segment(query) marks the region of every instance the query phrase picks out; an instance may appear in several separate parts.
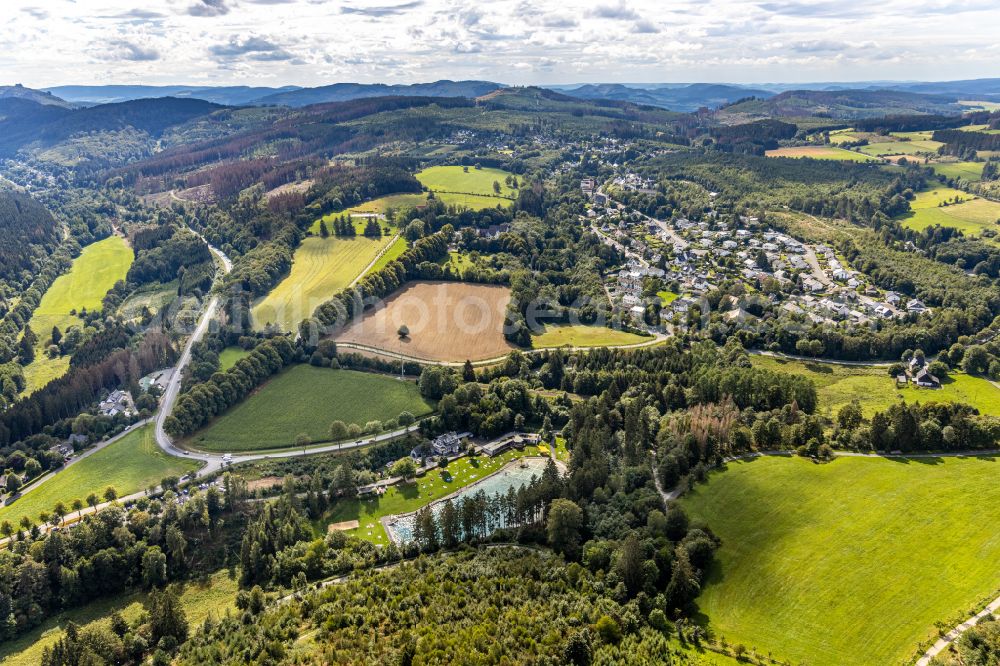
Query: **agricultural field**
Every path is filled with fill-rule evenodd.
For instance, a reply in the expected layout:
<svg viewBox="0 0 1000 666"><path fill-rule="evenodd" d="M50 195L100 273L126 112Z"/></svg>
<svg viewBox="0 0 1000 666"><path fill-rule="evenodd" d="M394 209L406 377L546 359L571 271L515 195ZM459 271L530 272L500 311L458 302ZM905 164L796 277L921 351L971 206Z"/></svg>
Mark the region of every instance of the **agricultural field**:
<svg viewBox="0 0 1000 666"><path fill-rule="evenodd" d="M518 190L512 188L505 184L505 180L511 173L500 169L468 167L467 172L463 166L437 166L428 168L417 173L416 178L429 190L437 193L449 193L475 195L480 195L490 198L501 198L511 199L517 196ZM494 189L494 182L499 182L501 191L497 194Z"/></svg>
<svg viewBox="0 0 1000 666"><path fill-rule="evenodd" d="M195 449L216 452L240 452L266 450L294 446L297 434L304 433L315 443L329 441L329 425L336 420L363 426L370 421L395 419L404 410L418 417L428 414L433 410L432 404L422 398L415 383L390 376L342 369L331 369L302 364L293 366L273 377L244 401L227 411L185 441L185 445Z"/></svg>
<svg viewBox="0 0 1000 666"><path fill-rule="evenodd" d="M255 327L262 329L269 323L276 324L283 332L296 331L299 322L311 315L315 308L349 285L377 256L380 250L389 242L390 238L371 239L360 236L353 238L324 238L313 236L304 239L295 252L292 267L288 275L264 297L257 301L251 311Z"/></svg>
<svg viewBox="0 0 1000 666"><path fill-rule="evenodd" d="M903 155L910 156L919 156L925 154L937 154L937 150L942 144L936 141L915 139L915 140L881 142L877 143L871 143L865 146L861 146L857 149L867 155L877 157Z"/></svg>
<svg viewBox="0 0 1000 666"><path fill-rule="evenodd" d="M26 384L25 394L29 394L65 373L69 366L69 357L49 358L45 353L53 327L58 326L64 333L70 326L82 324L82 320L70 313L75 311L100 309L103 298L116 282L124 278L133 260L133 252L122 237L111 236L84 248L68 272L58 277L43 296L29 323L38 339L35 351L35 360L24 369Z"/></svg>
<svg viewBox="0 0 1000 666"><path fill-rule="evenodd" d="M984 229L993 229L1000 218L1000 204L973 196L960 190L943 187L918 192L911 204L912 212L902 217L903 225L912 229L919 230L937 224L943 227L951 227L956 228L971 236L976 236Z"/></svg>
<svg viewBox="0 0 1000 666"><path fill-rule="evenodd" d="M409 246L407 241L401 236L397 237L385 251L370 268L368 272L377 272L404 253Z"/></svg>
<svg viewBox="0 0 1000 666"><path fill-rule="evenodd" d="M973 182L980 180L985 162L979 162L955 161L957 162L933 162L928 164L936 173L949 179L961 178L967 181Z"/></svg>
<svg viewBox="0 0 1000 666"><path fill-rule="evenodd" d="M506 307L510 299L510 290L504 286L446 282L416 282L406 285L360 319L353 322L334 338L339 342L353 342L386 351L389 355L401 353L417 359L440 361L482 360L502 356L515 348L503 337L503 326ZM397 333L401 325L406 325L411 332L402 340Z"/></svg>
<svg viewBox="0 0 1000 666"><path fill-rule="evenodd" d="M543 332L532 335L532 347L537 348L549 348L566 346L575 347L596 347L632 345L650 341L652 337L600 326L576 325L561 325L551 324L545 326Z"/></svg>
<svg viewBox="0 0 1000 666"><path fill-rule="evenodd" d="M751 358L754 366L807 377L817 386L819 413L835 416L838 410L855 398L860 398L865 417L869 417L877 411L885 410L900 399L909 402L959 402L971 405L984 414L1000 416L1000 390L986 379L957 372L944 379L940 389L926 389L913 386L897 387L894 379L888 376L886 367L877 366L861 366L806 362L756 355Z"/></svg>
<svg viewBox="0 0 1000 666"><path fill-rule="evenodd" d="M874 458L839 458L828 464L817 464L800 458L770 457L729 464L680 500L694 521L705 521L722 542L696 603L710 632L732 644L740 643L781 659L818 666L843 664L874 665L908 663L921 643L937 636L936 622L951 623L996 594L1000 586L1000 573L994 564L1000 557L1000 487L996 482L996 459L965 458L897 459Z"/></svg>
<svg viewBox="0 0 1000 666"><path fill-rule="evenodd" d="M434 468L411 483L397 484L389 487L384 495L339 500L322 519L316 522L317 531L326 532L326 525L358 520L359 526L346 532L380 545L388 545L389 540L379 520L386 516L411 512L457 491L498 470L510 461L526 456L539 456L539 449L534 446L526 446L523 452L512 449L492 458L484 456L464 457L450 462L445 470Z"/></svg>
<svg viewBox="0 0 1000 666"><path fill-rule="evenodd" d="M810 158L815 159L865 162L872 161L874 158L849 150L838 148L834 146L799 146L795 147L787 147L766 151L766 157Z"/></svg>
<svg viewBox="0 0 1000 666"><path fill-rule="evenodd" d="M109 625L112 614L117 611L129 622L134 622L145 609L147 598L146 593L130 593L99 600L53 617L17 639L6 642L0 647L0 666L35 666L40 663L44 650L57 642L64 634L64 628L68 622L74 622L83 629L90 625L99 626ZM230 576L229 571L220 571L209 576L205 582L187 582L182 584L179 594L180 603L192 628L200 626L207 618L221 619L227 611L235 611L235 600L239 582Z"/></svg>
<svg viewBox="0 0 1000 666"><path fill-rule="evenodd" d="M25 515L37 523L41 511L50 512L55 504L61 500L68 508L74 499L84 500L89 493L94 492L100 496L108 486L113 486L121 497L158 485L163 477L175 475L180 476L199 467L197 462L167 455L159 449L154 439L152 425L147 425L130 433L116 442L56 473L35 489L27 492L14 503L0 508L0 521L9 520L15 524ZM66 518L74 518L72 513Z"/></svg>

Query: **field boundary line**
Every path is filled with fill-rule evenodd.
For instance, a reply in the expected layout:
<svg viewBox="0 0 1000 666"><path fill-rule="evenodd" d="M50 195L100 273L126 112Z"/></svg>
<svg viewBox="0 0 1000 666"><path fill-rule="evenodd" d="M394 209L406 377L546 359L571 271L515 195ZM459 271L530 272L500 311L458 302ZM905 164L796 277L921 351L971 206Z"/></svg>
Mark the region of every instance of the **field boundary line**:
<svg viewBox="0 0 1000 666"><path fill-rule="evenodd" d="M923 655L916 663L916 666L928 666L934 658L956 640L969 629L973 627L983 618L1000 610L1000 597L997 597L982 610L953 628L946 634L937 640Z"/></svg>
<svg viewBox="0 0 1000 666"><path fill-rule="evenodd" d="M354 287L395 243L400 237L402 233L398 232L389 240L377 254L368 265L365 266L353 279L348 285L346 289L350 289Z"/></svg>

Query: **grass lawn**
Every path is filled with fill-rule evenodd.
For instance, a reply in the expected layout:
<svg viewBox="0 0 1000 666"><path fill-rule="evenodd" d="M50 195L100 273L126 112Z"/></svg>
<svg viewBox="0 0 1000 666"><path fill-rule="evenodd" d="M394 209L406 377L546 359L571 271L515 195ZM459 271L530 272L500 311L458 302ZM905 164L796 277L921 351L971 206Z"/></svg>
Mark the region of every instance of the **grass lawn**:
<svg viewBox="0 0 1000 666"><path fill-rule="evenodd" d="M328 524L357 520L360 526L347 533L381 545L388 545L389 541L379 520L384 516L411 512L461 489L498 470L510 461L521 457L540 455L536 446L526 446L524 451L510 450L493 458L483 455L472 458L466 457L450 462L446 470L432 469L414 482L390 486L382 497L368 497L338 500L322 519L314 523L318 532L325 533Z"/></svg>
<svg viewBox="0 0 1000 666"><path fill-rule="evenodd" d="M969 181L977 181L981 179L983 169L985 162L969 162L959 161L955 162L932 163L928 164L936 173L950 179L959 178Z"/></svg>
<svg viewBox="0 0 1000 666"><path fill-rule="evenodd" d="M474 267L474 263L469 254L455 251L450 251L447 257L438 262L440 265L450 267L453 272L461 274L467 269Z"/></svg>
<svg viewBox="0 0 1000 666"><path fill-rule="evenodd" d="M940 187L919 192L911 203L911 212L901 218L905 227L918 230L937 224L941 226L957 228L967 235L977 235L985 228L996 228L996 223L1000 218L1000 203L974 197L960 190L944 187ZM954 202L957 196L959 203L950 203L946 206L940 206L940 202Z"/></svg>
<svg viewBox="0 0 1000 666"><path fill-rule="evenodd" d="M650 337L600 326L576 325L561 325L551 324L546 325L542 333L532 335L532 346L536 348L559 347L566 345L574 347L593 347L629 345L649 341Z"/></svg>
<svg viewBox="0 0 1000 666"><path fill-rule="evenodd" d="M872 366L850 366L833 364L804 362L754 355L752 361L754 366L808 377L816 384L819 401L819 412L835 416L838 410L855 398L860 399L865 416L869 417L877 411L882 411L901 399L910 402L960 402L972 405L985 414L1000 416L1000 391L985 379L955 372L943 381L942 389L922 389L910 385L904 388L897 388L894 379L888 376L886 367Z"/></svg>
<svg viewBox="0 0 1000 666"><path fill-rule="evenodd" d="M963 616L1000 587L1000 490L995 459L936 459L918 460L843 458L822 466L799 458L768 458L729 464L727 470L711 474L708 484L698 486L681 501L693 519L707 522L723 542L696 603L713 634L795 663L877 665L907 663L920 643L936 635L935 623Z"/></svg>
<svg viewBox="0 0 1000 666"><path fill-rule="evenodd" d="M666 290L657 292L657 295L661 300L662 305L664 306L668 305L678 298L679 298L679 294Z"/></svg>
<svg viewBox="0 0 1000 666"><path fill-rule="evenodd" d="M375 258L382 247L389 242L389 238L371 239L360 236L350 239L333 237L323 238L316 236L305 238L295 252L292 267L288 275L252 308L253 323L259 330L269 323L276 323L284 332L294 331L302 320L310 316L315 308L349 285Z"/></svg>
<svg viewBox="0 0 1000 666"><path fill-rule="evenodd" d="M70 314L71 310L79 311L85 308L89 311L100 308L102 299L117 281L124 278L133 260L133 252L121 237L111 236L84 248L68 272L58 277L43 296L29 323L38 339L35 351L35 360L25 368L26 389L24 394L29 394L65 373L70 365L68 357L48 358L44 352L48 346L53 326L58 326L63 333L70 326L83 324L81 319Z"/></svg>
<svg viewBox="0 0 1000 666"><path fill-rule="evenodd" d="M815 159L863 162L873 161L873 158L854 151L844 149L833 146L800 146L796 147L788 147L765 151L766 157L811 158Z"/></svg>
<svg viewBox="0 0 1000 666"><path fill-rule="evenodd" d="M423 170L416 174L416 178L428 189L436 192L445 192L481 195L493 198L497 195L493 186L494 182L499 182L500 186L499 196L510 199L517 196L518 191L506 185L505 180L511 173L500 169L490 168L477 169L469 166L467 172L463 166L436 166Z"/></svg>
<svg viewBox="0 0 1000 666"><path fill-rule="evenodd" d="M15 640L4 643L0 650L0 666L32 666L41 663L42 652L60 639L64 633L64 626L71 621L83 627L92 623L107 624L113 612L118 611L128 622L134 622L143 610L147 598L146 594L137 592L99 600L73 610L67 611L47 620L40 626ZM219 620L229 608L235 610L235 599L238 588L238 581L230 578L227 571L220 571L210 576L206 584L191 582L184 583L180 595L180 602L192 629L199 627L209 615Z"/></svg>
<svg viewBox="0 0 1000 666"><path fill-rule="evenodd" d="M304 432L315 442L327 441L329 425L334 420L363 425L372 420L382 421L395 418L404 410L420 416L430 413L434 407L421 397L416 384L389 376L343 369L335 370L299 364L279 373L241 403L232 408L186 441L187 445L197 449L220 452L236 452L262 450L293 446L297 435Z"/></svg>
<svg viewBox="0 0 1000 666"><path fill-rule="evenodd" d="M233 346L224 348L219 355L220 363L220 371L225 371L231 368L241 359L249 355L250 352L239 347Z"/></svg>
<svg viewBox="0 0 1000 666"><path fill-rule="evenodd" d="M148 425L129 434L116 442L59 472L12 504L0 508L0 520L9 520L15 524L25 515L37 523L41 511L51 511L57 501L61 501L69 508L73 499L84 500L91 491L101 495L107 486L114 486L121 497L159 484L161 478L172 475L182 475L199 467L197 462L167 455L158 448L154 440L152 426Z"/></svg>

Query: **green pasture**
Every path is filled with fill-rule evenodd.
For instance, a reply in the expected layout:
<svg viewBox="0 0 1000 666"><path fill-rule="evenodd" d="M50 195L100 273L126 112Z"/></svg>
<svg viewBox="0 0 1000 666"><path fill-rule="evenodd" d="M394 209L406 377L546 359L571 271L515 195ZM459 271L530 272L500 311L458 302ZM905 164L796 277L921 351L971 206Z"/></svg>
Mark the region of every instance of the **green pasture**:
<svg viewBox="0 0 1000 666"><path fill-rule="evenodd" d="M860 366L790 360L756 355L751 358L754 366L807 377L817 386L819 412L835 416L839 409L856 398L860 400L865 417L869 417L877 411L883 411L899 400L910 402L953 402L969 404L985 414L1000 416L1000 390L986 379L956 372L943 380L941 389L926 389L913 386L897 387L895 380L888 375L887 368L882 366Z"/></svg>
<svg viewBox="0 0 1000 666"><path fill-rule="evenodd" d="M708 523L722 543L697 600L700 619L714 636L796 664L877 666L909 663L922 643L937 637L936 623L951 625L960 617L966 617L1000 589L1000 487L996 459L931 458L927 459L843 458L821 465L799 458L767 457L748 462L729 463L724 471L712 472L707 485L698 485L681 501L693 520Z"/></svg>
<svg viewBox="0 0 1000 666"><path fill-rule="evenodd" d="M101 308L102 299L118 280L124 279L133 259L133 252L119 235L109 237L85 247L73 263L69 271L56 279L43 296L28 325L39 339L35 349L35 360L24 369L26 384L25 394L29 394L64 374L69 368L69 359L65 357L49 358L46 352L51 336L53 326L58 326L63 333L72 325L82 325L82 321L70 312L91 311Z"/></svg>
<svg viewBox="0 0 1000 666"><path fill-rule="evenodd" d="M118 611L128 622L134 622L145 609L147 595L142 592L134 592L101 599L75 609L63 612L48 619L39 626L14 640L6 642L0 647L0 666L34 666L41 663L43 651L57 642L64 634L66 623L73 622L83 629L90 625L99 626L110 626L111 615ZM179 599L192 631L210 617L221 619L228 610L235 611L235 600L239 582L230 576L228 570L213 573L205 582L186 582L181 584Z"/></svg>
<svg viewBox="0 0 1000 666"><path fill-rule="evenodd" d="M91 491L101 497L108 486L113 486L121 497L158 485L161 479L167 476L180 476L199 467L197 462L165 454L158 447L154 438L152 425L146 425L91 455L55 473L36 488L24 493L22 497L13 503L0 508L0 520L9 520L16 525L22 516L27 516L34 522L39 522L39 514L44 511L51 512L55 504L61 501L69 508L74 499L84 500ZM68 514L66 518L73 518L74 514Z"/></svg>
<svg viewBox="0 0 1000 666"><path fill-rule="evenodd" d="M315 443L329 441L329 426L335 419L362 426L371 421L395 419L405 410L419 417L430 413L434 406L422 397L413 381L402 381L393 376L342 369L331 369L302 364L290 367L272 378L245 400L218 417L186 441L187 445L195 449L216 452L246 452L294 446L297 435L304 433Z"/></svg>

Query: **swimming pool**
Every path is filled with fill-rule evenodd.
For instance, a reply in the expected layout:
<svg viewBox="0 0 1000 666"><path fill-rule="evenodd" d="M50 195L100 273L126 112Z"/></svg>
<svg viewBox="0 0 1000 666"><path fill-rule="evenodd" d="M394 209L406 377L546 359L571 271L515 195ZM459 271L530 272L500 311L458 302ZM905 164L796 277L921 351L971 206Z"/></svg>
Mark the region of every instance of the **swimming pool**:
<svg viewBox="0 0 1000 666"><path fill-rule="evenodd" d="M517 489L530 484L532 477L541 477L549 458L537 457L527 457L512 461L496 472L444 498L437 500L430 505L435 517L438 517L446 501L459 499L472 496L482 491L488 496L505 493L511 488ZM384 518L382 522L390 539L398 545L412 540L414 523L416 512L405 514L391 515Z"/></svg>

